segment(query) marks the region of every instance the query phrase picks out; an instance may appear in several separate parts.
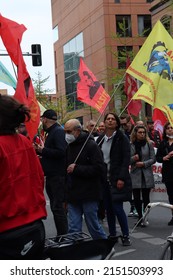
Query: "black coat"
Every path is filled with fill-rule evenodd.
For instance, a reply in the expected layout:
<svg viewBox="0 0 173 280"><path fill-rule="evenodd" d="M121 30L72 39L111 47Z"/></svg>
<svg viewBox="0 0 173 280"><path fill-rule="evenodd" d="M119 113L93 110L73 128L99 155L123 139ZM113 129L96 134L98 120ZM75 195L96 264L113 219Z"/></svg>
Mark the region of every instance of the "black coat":
<svg viewBox="0 0 173 280"><path fill-rule="evenodd" d="M156 157L156 161L160 163L162 163L162 181L165 182L173 182L173 158L171 158L167 161L163 161L163 157L167 155L170 151L173 151L173 145L170 146L166 140L163 140L160 144L157 150Z"/></svg>
<svg viewBox="0 0 173 280"><path fill-rule="evenodd" d="M132 188L131 178L129 173L130 159L130 144L129 140L126 135L124 135L123 131L117 130L116 134L114 135L110 151L110 182L112 189L111 191L112 195L112 199L115 201L124 201L131 200ZM120 180L124 181L124 186L120 191L116 186L116 184L118 180ZM97 140L98 145L100 142L100 148L101 146L103 141L100 139L103 139L104 135L101 135Z"/></svg>
<svg viewBox="0 0 173 280"><path fill-rule="evenodd" d="M47 130L48 134L46 138L44 147L42 151L42 155L41 162L45 176L52 176L54 175L65 176L65 158L67 143L65 140L65 133L62 127L61 127L56 123L55 123Z"/></svg>
<svg viewBox="0 0 173 280"><path fill-rule="evenodd" d="M92 135L88 140L77 161L76 166L72 174L69 174L67 180L67 199L69 202L82 201L96 201L100 199L101 191L101 175L103 172L104 164L101 152ZM67 166L73 163L78 155L89 134L85 132L81 132L77 139L72 143L68 145L67 150Z"/></svg>

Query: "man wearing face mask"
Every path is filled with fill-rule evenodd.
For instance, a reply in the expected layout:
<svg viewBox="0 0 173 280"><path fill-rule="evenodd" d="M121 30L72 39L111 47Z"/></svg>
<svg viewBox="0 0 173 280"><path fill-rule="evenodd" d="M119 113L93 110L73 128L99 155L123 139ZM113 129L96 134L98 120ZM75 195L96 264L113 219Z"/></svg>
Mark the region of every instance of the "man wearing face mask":
<svg viewBox="0 0 173 280"><path fill-rule="evenodd" d="M35 143L34 145L37 152L41 157L41 162L44 173L46 177L46 191L49 197L51 210L53 214L54 219L57 232L57 235L61 235L66 234L68 230L68 226L66 214L65 210L63 206L64 199L65 193L65 153L67 144L65 140L65 134L63 129L57 122L57 114L53 109L48 109L42 114L41 119L43 128L46 133L46 139L44 144L42 143L39 145Z"/></svg>
<svg viewBox="0 0 173 280"><path fill-rule="evenodd" d="M97 214L98 208L98 202L100 198L101 190L101 178L100 174L103 174L104 164L101 152L94 139L93 136L89 136L89 132L83 131L80 122L76 119L71 119L65 123L64 129L65 131L65 137L68 144L67 151L67 160L68 188L67 192L68 208L68 221L69 233L80 232L82 231L82 216L84 215L85 220L88 230L90 234L93 239L106 239L107 237L100 223L99 223Z"/></svg>

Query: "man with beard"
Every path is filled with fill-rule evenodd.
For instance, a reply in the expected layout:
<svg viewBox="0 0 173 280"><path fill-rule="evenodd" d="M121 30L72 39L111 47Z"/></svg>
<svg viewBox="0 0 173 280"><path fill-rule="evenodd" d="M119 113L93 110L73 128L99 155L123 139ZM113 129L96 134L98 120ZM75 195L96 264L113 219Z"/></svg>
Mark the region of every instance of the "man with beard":
<svg viewBox="0 0 173 280"><path fill-rule="evenodd" d="M67 233L68 229L67 219L64 207L63 205L65 192L65 153L67 144L65 140L65 134L63 129L57 122L57 114L53 109L48 109L42 114L41 119L44 131L46 132L45 143L38 144L34 144L37 152L41 157L41 162L44 173L46 177L46 191L50 200L50 205L53 215L57 232L57 235L62 235Z"/></svg>

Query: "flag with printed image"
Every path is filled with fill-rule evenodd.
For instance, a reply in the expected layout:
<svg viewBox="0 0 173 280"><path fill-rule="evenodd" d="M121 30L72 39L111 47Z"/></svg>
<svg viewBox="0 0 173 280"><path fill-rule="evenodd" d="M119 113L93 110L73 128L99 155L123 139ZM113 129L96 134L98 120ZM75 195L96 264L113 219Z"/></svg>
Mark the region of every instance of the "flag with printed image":
<svg viewBox="0 0 173 280"><path fill-rule="evenodd" d="M151 91L150 100L151 105L158 108L168 104L173 104L173 40L160 21L158 21L153 28L150 34L147 38L143 45L126 71L128 73L140 81L147 86L148 86ZM147 94L143 90L143 97L148 100Z"/></svg>
<svg viewBox="0 0 173 280"><path fill-rule="evenodd" d="M91 71L85 64L82 58L80 58L79 74L80 80L77 84L77 99L84 103L85 103L99 111L100 113L104 112L110 100L110 97L106 92L103 87Z"/></svg>

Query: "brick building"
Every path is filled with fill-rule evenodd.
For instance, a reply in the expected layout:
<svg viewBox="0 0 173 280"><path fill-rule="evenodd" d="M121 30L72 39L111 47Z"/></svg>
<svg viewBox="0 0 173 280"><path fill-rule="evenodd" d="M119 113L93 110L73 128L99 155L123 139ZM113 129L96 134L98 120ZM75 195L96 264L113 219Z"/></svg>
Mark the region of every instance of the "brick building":
<svg viewBox="0 0 173 280"><path fill-rule="evenodd" d="M76 86L78 79L79 56L83 57L86 64L94 74L100 82L104 84L106 91L110 93L115 84L110 84L108 80L108 68L126 68L122 64L120 65L111 52L107 50L107 46L111 47L112 51L118 53L123 50L126 44L126 51L132 51L137 52L145 40L151 29L151 15L150 10L152 0L63 0L51 0L52 8L52 18L54 34L55 76L56 74L56 90L59 99L66 100L66 96L70 105L67 110L74 115L72 117L78 117L84 125L88 119L92 118L97 120L98 114L93 113L91 109L78 101L76 97ZM117 114L121 107L121 101L117 93L114 100ZM125 30L121 31L120 24L125 23ZM121 38L115 38L115 34L119 34ZM144 29L148 33L143 34ZM113 73L112 76L117 74ZM112 36L114 33L114 39Z"/></svg>

